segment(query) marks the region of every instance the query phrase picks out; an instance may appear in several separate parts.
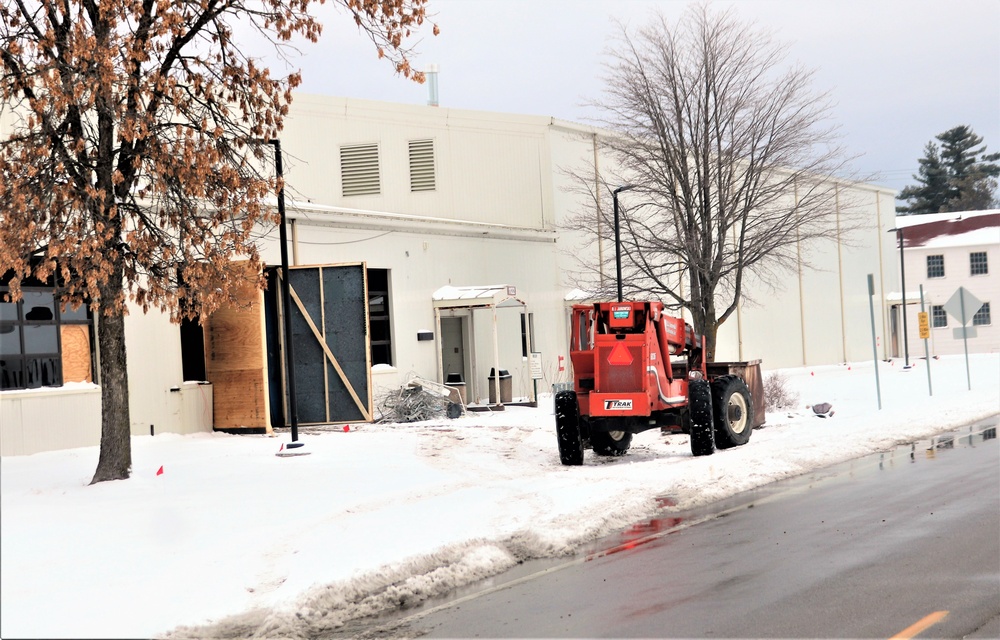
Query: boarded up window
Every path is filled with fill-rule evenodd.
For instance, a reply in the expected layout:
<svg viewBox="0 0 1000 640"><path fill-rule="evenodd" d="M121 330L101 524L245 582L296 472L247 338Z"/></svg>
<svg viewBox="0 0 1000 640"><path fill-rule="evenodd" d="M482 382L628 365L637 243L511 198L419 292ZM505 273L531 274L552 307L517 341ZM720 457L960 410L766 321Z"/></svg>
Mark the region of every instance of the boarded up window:
<svg viewBox="0 0 1000 640"><path fill-rule="evenodd" d="M371 421L371 404L368 355L365 269L363 264L353 266L301 267L289 270L292 298L291 322L295 347L296 388L298 415L302 424L342 421Z"/></svg>
<svg viewBox="0 0 1000 640"><path fill-rule="evenodd" d="M432 191L436 188L433 140L415 140L409 142L409 159L411 192Z"/></svg>
<svg viewBox="0 0 1000 640"><path fill-rule="evenodd" d="M373 195L380 195L379 147L377 143L350 145L342 146L340 150L341 158L342 196Z"/></svg>
<svg viewBox="0 0 1000 640"><path fill-rule="evenodd" d="M232 292L238 303L219 308L204 323L204 343L206 358L205 374L207 380L213 383L213 419L215 429L265 429L268 422L268 383L265 367L263 300L263 292L257 287L258 272L251 270L247 262L232 262L232 268L242 272L241 285Z"/></svg>

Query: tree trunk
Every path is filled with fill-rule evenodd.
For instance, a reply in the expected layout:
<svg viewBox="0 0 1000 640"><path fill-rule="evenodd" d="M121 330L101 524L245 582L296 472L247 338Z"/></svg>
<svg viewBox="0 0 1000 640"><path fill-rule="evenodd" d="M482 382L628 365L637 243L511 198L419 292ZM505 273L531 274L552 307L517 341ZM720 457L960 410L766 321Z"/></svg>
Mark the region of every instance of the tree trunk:
<svg viewBox="0 0 1000 640"><path fill-rule="evenodd" d="M130 423L126 350L124 325L125 317L123 309L118 309L110 315L100 312L98 320L98 341L100 353L100 363L102 399L102 430L99 462L91 484L109 480L128 479L131 468ZM112 278L104 289L114 290L116 281ZM114 294L109 290L104 300L110 300ZM121 288L121 279L118 275L117 286Z"/></svg>
<svg viewBox="0 0 1000 640"><path fill-rule="evenodd" d="M707 320L703 334L705 341L705 362L710 363L715 362L717 335L719 324L716 320Z"/></svg>

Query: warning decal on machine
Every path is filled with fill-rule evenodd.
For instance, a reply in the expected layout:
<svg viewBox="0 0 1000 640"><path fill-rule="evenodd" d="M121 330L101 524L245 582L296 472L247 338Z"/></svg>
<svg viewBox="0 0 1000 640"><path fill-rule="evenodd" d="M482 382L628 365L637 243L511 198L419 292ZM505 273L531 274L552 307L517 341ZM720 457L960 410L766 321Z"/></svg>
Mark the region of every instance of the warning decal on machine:
<svg viewBox="0 0 1000 640"><path fill-rule="evenodd" d="M605 410L632 410L632 399L621 399L619 400L604 400L604 406Z"/></svg>

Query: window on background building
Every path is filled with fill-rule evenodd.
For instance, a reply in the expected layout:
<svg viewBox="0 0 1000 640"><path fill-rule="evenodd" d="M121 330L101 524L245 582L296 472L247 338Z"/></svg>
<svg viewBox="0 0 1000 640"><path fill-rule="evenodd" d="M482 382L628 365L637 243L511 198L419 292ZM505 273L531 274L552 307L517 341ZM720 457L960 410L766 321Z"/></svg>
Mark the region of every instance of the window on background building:
<svg viewBox="0 0 1000 640"><path fill-rule="evenodd" d="M970 252L970 275L983 275L988 274L988 261L986 251L980 252Z"/></svg>
<svg viewBox="0 0 1000 640"><path fill-rule="evenodd" d="M529 348L535 348L535 337L533 313L520 313L521 329L521 335L522 357L527 359L530 355Z"/></svg>
<svg viewBox="0 0 1000 640"><path fill-rule="evenodd" d="M385 269L367 269L368 289L368 306L370 335L371 365L382 364L392 365L391 323L389 297L389 271Z"/></svg>
<svg viewBox="0 0 1000 640"><path fill-rule="evenodd" d="M972 326L983 326L990 325L991 323L990 303L986 302L982 306L973 317L972 322Z"/></svg>
<svg viewBox="0 0 1000 640"><path fill-rule="evenodd" d="M947 327L947 314L943 306L944 305L932 305L931 309L932 321L932 326L935 328Z"/></svg>
<svg viewBox="0 0 1000 640"><path fill-rule="evenodd" d="M22 287L23 298L17 302L2 302L9 289L0 285L0 389L29 389L47 386L61 386L65 380L80 381L91 381L91 321L86 305L81 305L76 311L68 307L62 312L54 287Z"/></svg>
<svg viewBox="0 0 1000 640"><path fill-rule="evenodd" d="M927 278L943 278L945 275L943 255L928 255L926 259L927 263Z"/></svg>

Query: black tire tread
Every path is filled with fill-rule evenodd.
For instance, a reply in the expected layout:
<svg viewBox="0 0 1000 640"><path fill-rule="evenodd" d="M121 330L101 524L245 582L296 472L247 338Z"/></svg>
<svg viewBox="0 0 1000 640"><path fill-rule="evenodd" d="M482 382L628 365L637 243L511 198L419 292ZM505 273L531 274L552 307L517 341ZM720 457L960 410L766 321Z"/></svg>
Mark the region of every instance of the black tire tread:
<svg viewBox="0 0 1000 640"><path fill-rule="evenodd" d="M688 400L690 416L690 440L692 455L697 456L711 455L715 450L712 392L710 384L703 380L694 380L689 383L688 390Z"/></svg>
<svg viewBox="0 0 1000 640"><path fill-rule="evenodd" d="M567 466L578 466L583 464L584 450L580 426L579 406L576 391L561 391L556 394L554 401L557 441L561 463Z"/></svg>

